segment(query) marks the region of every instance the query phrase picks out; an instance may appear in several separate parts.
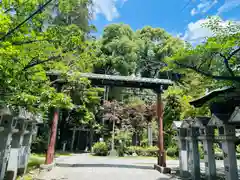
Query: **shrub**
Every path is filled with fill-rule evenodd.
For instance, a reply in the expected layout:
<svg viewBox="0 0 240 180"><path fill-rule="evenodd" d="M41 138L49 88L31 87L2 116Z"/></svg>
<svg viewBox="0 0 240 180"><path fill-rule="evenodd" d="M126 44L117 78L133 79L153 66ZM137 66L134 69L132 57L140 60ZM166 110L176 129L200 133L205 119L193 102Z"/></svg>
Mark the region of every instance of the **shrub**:
<svg viewBox="0 0 240 180"><path fill-rule="evenodd" d="M135 153L140 156L152 156L156 157L157 155L158 147L154 146L148 147L143 148L145 147L135 146L131 146L127 148L126 153L130 155L133 155L131 154Z"/></svg>
<svg viewBox="0 0 240 180"><path fill-rule="evenodd" d="M147 147L146 150L147 153L145 154L148 156L157 157L158 153L158 149L159 150L157 146L150 146L152 147Z"/></svg>
<svg viewBox="0 0 240 180"><path fill-rule="evenodd" d="M107 156L108 152L108 147L106 143L104 142L98 142L96 143L95 143L93 147L93 151L94 155L101 156Z"/></svg>
<svg viewBox="0 0 240 180"><path fill-rule="evenodd" d="M119 144L117 147L118 156L123 157L126 151L126 149L124 145L123 144Z"/></svg>
<svg viewBox="0 0 240 180"><path fill-rule="evenodd" d="M31 147L31 152L36 153L45 153L45 152L47 148L48 143L47 139L44 138L46 137L40 136L39 137L35 137L37 138L33 140Z"/></svg>
<svg viewBox="0 0 240 180"><path fill-rule="evenodd" d="M173 157L177 156L178 152L178 151L177 147L169 147L167 150L167 154L169 157Z"/></svg>

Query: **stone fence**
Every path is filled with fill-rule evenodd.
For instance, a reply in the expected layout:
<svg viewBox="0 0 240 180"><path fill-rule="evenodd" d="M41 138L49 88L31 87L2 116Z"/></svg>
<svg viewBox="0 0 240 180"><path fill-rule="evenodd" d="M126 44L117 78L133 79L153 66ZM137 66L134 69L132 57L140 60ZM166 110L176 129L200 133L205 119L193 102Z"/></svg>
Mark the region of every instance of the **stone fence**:
<svg viewBox="0 0 240 180"><path fill-rule="evenodd" d="M34 115L22 108L18 108L18 112L14 112L7 107L5 107L0 109L0 168L0 180L6 179L9 180L15 180L18 175L23 175L26 171L29 157L30 153L30 148L32 141L33 136L37 133L37 124L42 122L42 117L39 115Z"/></svg>
<svg viewBox="0 0 240 180"><path fill-rule="evenodd" d="M220 143L221 145L223 157L225 176L225 180L238 180L238 173L236 153L235 143L238 139L236 135L236 130L240 121L240 111L238 107L236 107L234 112L229 116L228 114L228 118L226 121L226 116L213 113L211 117L197 117L193 119L190 118L182 121L174 121L173 127L177 132L177 138L179 146L179 156L180 176L184 178L185 177L189 177L194 180L200 180L200 158L198 146L198 142L202 142L204 151L205 175L205 179L212 180L217 180L216 174L217 175L216 169L215 154L213 146L214 143ZM215 130L218 130L218 135L215 135Z"/></svg>

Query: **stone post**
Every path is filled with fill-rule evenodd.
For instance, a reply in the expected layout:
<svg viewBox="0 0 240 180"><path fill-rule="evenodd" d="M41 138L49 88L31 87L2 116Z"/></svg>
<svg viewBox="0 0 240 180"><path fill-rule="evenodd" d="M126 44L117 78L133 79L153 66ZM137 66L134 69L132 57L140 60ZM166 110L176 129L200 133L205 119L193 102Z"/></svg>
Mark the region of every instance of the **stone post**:
<svg viewBox="0 0 240 180"><path fill-rule="evenodd" d="M235 139L236 141L235 132L235 126L233 125L224 124L223 128L224 130L224 134L219 134L224 137L223 138L222 145L222 149L224 157L224 168L225 172L226 180L238 180L238 173L237 162L235 146ZM221 132L220 130L219 132Z"/></svg>
<svg viewBox="0 0 240 180"><path fill-rule="evenodd" d="M8 161L7 172L5 175L5 178L8 180L14 180L17 178L17 174L19 165L19 161L21 157L21 148L23 140L24 133L26 128L26 125L24 121L25 119L20 118L16 118L17 120L17 124L15 128L16 128L12 134L11 148L10 152L10 156Z"/></svg>
<svg viewBox="0 0 240 180"><path fill-rule="evenodd" d="M187 134L187 130L183 128L180 128L178 132L179 132L179 159L180 163L179 161L180 171L180 176L184 178L185 177L189 177L188 166L188 159L187 146L187 142L186 138Z"/></svg>
<svg viewBox="0 0 240 180"><path fill-rule="evenodd" d="M190 175L188 171L188 154L187 147L188 143L186 139L187 135L187 131L188 123L184 121L174 121L172 127L173 129L177 131L177 138L179 146L179 161L180 173L180 177L187 178L185 177L190 177Z"/></svg>
<svg viewBox="0 0 240 180"><path fill-rule="evenodd" d="M31 145L33 136L36 132L37 131L37 127L35 123L31 122L26 122L26 128L24 134L23 142L22 144L21 153L19 161L18 172L19 175L22 175L26 173L28 161L31 153Z"/></svg>
<svg viewBox="0 0 240 180"><path fill-rule="evenodd" d="M198 140L197 138L199 134L199 129L195 127L190 127L188 130L189 148L189 161L188 161L191 174L193 180L200 180L200 160L198 148Z"/></svg>
<svg viewBox="0 0 240 180"><path fill-rule="evenodd" d="M0 112L1 117L0 124L0 162L0 178L1 180L4 179L6 170L7 169L7 165L9 158L11 148L12 132L16 125L16 119L13 118L12 114L8 108L4 108L6 109L1 109L1 114Z"/></svg>
<svg viewBox="0 0 240 180"><path fill-rule="evenodd" d="M17 128L18 132L14 133L12 136L11 148L21 148L22 144L25 131L26 127L26 122L25 124L24 119L18 119L17 121L16 130Z"/></svg>
<svg viewBox="0 0 240 180"><path fill-rule="evenodd" d="M214 150L213 144L214 142L214 127L208 127L206 126L202 128L201 129L200 133L202 138L201 138L203 142L204 151L204 155L205 169L206 179L211 180L215 180L216 178L216 166Z"/></svg>

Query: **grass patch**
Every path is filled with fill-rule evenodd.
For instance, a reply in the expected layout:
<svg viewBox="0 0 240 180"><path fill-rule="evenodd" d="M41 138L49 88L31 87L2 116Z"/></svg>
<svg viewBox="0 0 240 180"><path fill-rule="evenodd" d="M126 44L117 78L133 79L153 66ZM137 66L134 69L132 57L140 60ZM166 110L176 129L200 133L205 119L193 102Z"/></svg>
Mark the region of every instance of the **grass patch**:
<svg viewBox="0 0 240 180"><path fill-rule="evenodd" d="M35 155L31 155L28 163L28 169L27 170L28 172L34 169L36 169L40 167L40 165L44 163L45 159L45 157L38 156L34 154Z"/></svg>
<svg viewBox="0 0 240 180"><path fill-rule="evenodd" d="M67 152L58 152L56 153L55 154L55 158L62 156L72 156L72 154ZM45 158L46 156L47 155L43 153L39 154L34 154L34 153L31 155L38 157L40 157Z"/></svg>
<svg viewBox="0 0 240 180"><path fill-rule="evenodd" d="M29 173L29 172L39 168L41 164L44 164L45 159L46 155L44 154L36 154L32 153L30 156L27 169L27 173ZM62 152L64 153L57 153L56 152L55 157L66 156L70 156L73 154ZM31 180L33 179L32 175L28 174L24 175L23 179L26 180ZM17 180L19 180L22 178L18 177Z"/></svg>

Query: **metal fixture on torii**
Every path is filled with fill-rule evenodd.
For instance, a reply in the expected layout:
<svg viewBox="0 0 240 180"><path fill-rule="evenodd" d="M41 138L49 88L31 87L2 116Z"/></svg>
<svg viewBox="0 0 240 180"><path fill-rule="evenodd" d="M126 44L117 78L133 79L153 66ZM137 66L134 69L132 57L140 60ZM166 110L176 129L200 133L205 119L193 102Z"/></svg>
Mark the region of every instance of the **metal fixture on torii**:
<svg viewBox="0 0 240 180"><path fill-rule="evenodd" d="M159 148L158 163L157 163L159 166L166 167L166 156L164 148L164 144L163 121L163 105L161 95L163 92L165 90L170 86L174 84L174 82L168 79L146 78L144 78L129 76L107 75L105 74L85 73L81 73L78 78L86 78L90 80L91 80L92 85L101 86L127 87L134 88L149 89L153 90L157 95L157 113L159 129L159 138L158 142ZM55 110L54 115L51 131L50 143L49 144L47 154L46 164L51 164L53 160L53 156L54 152L55 142L54 138L56 137L56 133L58 117L58 110ZM55 72L57 71L53 72L48 72L47 75L53 78L55 82L58 89L62 85L58 85L58 83L62 84L64 82L61 78L61 72ZM67 75L71 76L71 72ZM60 80L56 82L56 78ZM65 83L67 83L66 80Z"/></svg>

